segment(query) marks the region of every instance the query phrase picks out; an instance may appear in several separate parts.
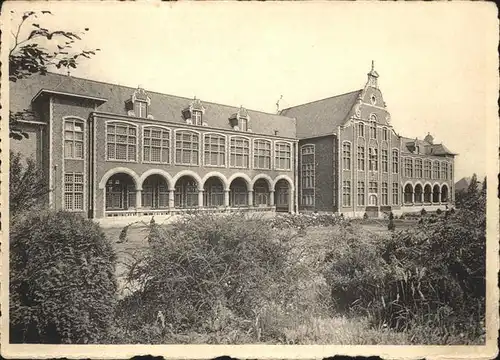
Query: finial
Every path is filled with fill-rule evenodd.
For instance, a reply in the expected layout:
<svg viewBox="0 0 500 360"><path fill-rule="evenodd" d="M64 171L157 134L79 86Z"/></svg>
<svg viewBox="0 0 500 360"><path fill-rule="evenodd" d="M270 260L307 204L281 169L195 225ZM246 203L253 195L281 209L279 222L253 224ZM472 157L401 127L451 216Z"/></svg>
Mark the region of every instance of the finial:
<svg viewBox="0 0 500 360"><path fill-rule="evenodd" d="M374 71L374 60L372 60L371 65L371 71Z"/></svg>

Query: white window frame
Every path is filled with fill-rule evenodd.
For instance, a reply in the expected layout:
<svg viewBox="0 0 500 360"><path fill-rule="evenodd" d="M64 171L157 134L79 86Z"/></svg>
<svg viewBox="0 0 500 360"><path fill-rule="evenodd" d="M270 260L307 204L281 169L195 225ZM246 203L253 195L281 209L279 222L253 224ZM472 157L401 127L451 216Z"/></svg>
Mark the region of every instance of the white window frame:
<svg viewBox="0 0 500 360"><path fill-rule="evenodd" d="M228 164L230 168L235 168L246 169L250 168L251 163L252 159L252 154L251 150L252 146L252 142L250 138L243 136L238 135L234 135L229 138L229 147L228 151L229 155L229 159ZM240 139L244 139L247 143L248 147L247 148L248 152L247 153L248 158L247 162L247 166L238 166L232 163L232 154L233 156L232 147L233 147L232 142L233 139L237 140ZM244 155L246 154L240 154L234 151L234 155ZM240 148L242 147L238 147L236 148Z"/></svg>
<svg viewBox="0 0 500 360"><path fill-rule="evenodd" d="M105 157L106 161L121 162L125 162L136 163L139 161L140 155L138 143L139 137L139 126L136 124L131 122L119 120L108 120L105 124ZM111 159L109 158L108 145L108 126L113 124L118 125L124 125L129 126L135 129L135 144L131 144L127 142L127 159L116 159L116 144L117 146L116 137L116 131L115 134L115 149L114 154L115 152L115 157ZM129 156L128 145L135 145L135 160L130 160ZM127 139L131 135L127 134Z"/></svg>
<svg viewBox="0 0 500 360"><path fill-rule="evenodd" d="M181 128L174 130L174 136L173 140L174 146L174 151L173 155L174 159L174 165L193 166L200 166L201 162L201 152L203 148L202 137L199 131L197 131L190 129ZM198 151L197 158L197 164L178 162L177 159L177 149L178 151L177 142L177 134L185 132L197 135L198 140L198 144L197 151ZM186 150L187 152L187 149L180 148L181 151ZM191 151L195 151L195 149L189 149ZM182 160L182 152L181 154L181 162ZM183 142L185 141L180 140ZM193 159L193 157L190 158Z"/></svg>
<svg viewBox="0 0 500 360"><path fill-rule="evenodd" d="M143 163L162 164L172 164L172 133L171 129L162 126L154 125L144 125L142 128L142 159ZM154 129L161 130L163 136L163 132L168 132L168 157L167 161L161 161L163 160L158 161L146 160L145 157L145 147L146 149L145 140L146 139L145 134L146 130L151 130ZM162 136L161 140L160 151L160 158L164 148L163 143L164 138ZM151 144L147 146L150 148L150 160L151 158L151 148L153 147Z"/></svg>
<svg viewBox="0 0 500 360"><path fill-rule="evenodd" d="M271 141L267 139L259 138L255 138L252 142L252 152L253 162L252 160L253 165L253 169L265 170L269 170L273 168L273 155L274 157L273 150L272 141ZM260 167L256 166L256 157L260 156L262 155L257 155L257 151L255 150L263 150L261 149L256 149L256 144L260 144L258 143L268 143L269 145L269 167ZM268 149L263 149L266 150Z"/></svg>
<svg viewBox="0 0 500 360"><path fill-rule="evenodd" d="M292 145L290 142L280 141L275 141L274 144L274 158L275 168L276 170L289 171L292 169ZM279 156L280 152L283 152L283 150L278 150L278 147L284 145L288 147L287 154L287 156L283 157ZM282 167L280 166L280 162L285 161L285 163L288 159L289 167Z"/></svg>
<svg viewBox="0 0 500 360"><path fill-rule="evenodd" d="M212 132L208 132L203 134L203 162L204 166L210 167L225 168L227 167L227 136L224 134ZM210 139L210 137L215 137L215 136L223 139L223 150L222 154L223 154L222 158L224 163L222 164L211 164L207 163L207 150L206 145L212 145L207 143L207 138ZM208 157L210 158L212 153L212 149L208 149L209 155ZM221 154L220 149L221 148L218 148L219 150L213 153ZM218 147L221 144L217 144Z"/></svg>
<svg viewBox="0 0 500 360"><path fill-rule="evenodd" d="M66 211L79 212L84 211L85 201L85 195L84 176L83 172L64 172L63 195L63 209ZM81 195L81 208L75 207L76 195ZM71 200L72 206L68 208L67 200L67 195L71 195ZM78 174L81 178L81 181L76 181L76 177ZM67 181L67 176L72 176L71 182ZM81 190L77 190L76 187L77 185L81 186ZM67 190L67 185L71 185L71 190Z"/></svg>
<svg viewBox="0 0 500 360"><path fill-rule="evenodd" d="M75 160L83 160L85 155L85 123L82 119L70 117L63 120L63 155L64 159ZM72 152L71 156L66 156L66 146L68 142L72 142ZM81 145L81 157L75 156L76 152L76 145L77 143ZM80 131L75 130L75 126L78 122L82 126L82 130ZM69 123L73 126L71 130L66 130L66 124ZM74 139L67 139L67 133L71 133ZM75 138L76 134L81 134L81 140Z"/></svg>

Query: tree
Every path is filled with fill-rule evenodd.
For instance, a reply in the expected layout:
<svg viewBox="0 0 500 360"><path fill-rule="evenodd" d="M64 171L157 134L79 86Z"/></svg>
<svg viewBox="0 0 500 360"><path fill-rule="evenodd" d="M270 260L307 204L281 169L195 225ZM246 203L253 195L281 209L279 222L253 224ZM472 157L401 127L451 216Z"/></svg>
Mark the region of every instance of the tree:
<svg viewBox="0 0 500 360"><path fill-rule="evenodd" d="M27 158L25 164L21 153L15 153L10 151L10 167L9 190L9 206L11 219L21 212L29 210L34 207L48 194L49 190L45 175L42 170L38 167L33 159Z"/></svg>
<svg viewBox="0 0 500 360"><path fill-rule="evenodd" d="M88 31L90 28L85 28L83 33L78 34L70 31L58 30L52 31L40 25L38 22L41 18L53 14L49 11L44 11L38 12L30 11L23 14L21 21L12 33L13 39L13 45L9 52L9 81L14 82L28 77L34 74L40 74L45 75L50 68L76 68L79 60L82 58L89 58L101 49L88 50L74 49L75 42L82 40L81 35ZM23 131L19 124L19 120L33 116L32 112L28 110L24 110L19 112L9 114L10 138L18 140L29 137L27 133Z"/></svg>

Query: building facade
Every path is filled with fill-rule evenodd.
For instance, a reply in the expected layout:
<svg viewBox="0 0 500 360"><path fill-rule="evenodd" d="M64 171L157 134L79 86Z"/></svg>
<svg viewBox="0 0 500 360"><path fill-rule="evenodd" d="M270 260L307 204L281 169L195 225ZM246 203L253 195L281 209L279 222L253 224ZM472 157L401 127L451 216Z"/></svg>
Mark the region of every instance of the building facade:
<svg viewBox="0 0 500 360"><path fill-rule="evenodd" d="M430 134L423 140L405 138L398 135L390 124L390 118L377 83L378 74L372 68L365 89L283 110L278 115L169 95L57 74L35 75L10 85L10 111L15 112L29 110L34 115L20 124L30 137L21 141L11 140L11 149L35 158L44 170L51 190L47 200L52 208L77 212L90 218L172 214L195 209L221 211L319 211L343 213L347 216L379 216L384 212L420 211L421 207L432 210L449 205L453 200L453 154L441 144L435 144Z"/></svg>
<svg viewBox="0 0 500 360"><path fill-rule="evenodd" d="M374 70L373 65L363 89L282 110L281 114L296 119L299 144L299 180L298 187L300 202L299 209L303 211L332 211L350 216L359 217L366 214L370 217L378 217L391 211L397 215L408 212L418 212L424 208L430 211L452 207L454 199L454 177L453 172L455 155L442 144L435 144L432 136L428 134L423 140L406 138L397 134L390 121L390 116L378 85L378 73Z"/></svg>

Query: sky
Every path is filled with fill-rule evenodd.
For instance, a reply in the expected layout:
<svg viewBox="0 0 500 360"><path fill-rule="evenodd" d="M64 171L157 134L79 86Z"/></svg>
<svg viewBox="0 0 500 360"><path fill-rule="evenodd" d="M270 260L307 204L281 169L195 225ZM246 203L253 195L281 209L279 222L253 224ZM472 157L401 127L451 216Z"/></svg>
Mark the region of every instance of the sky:
<svg viewBox="0 0 500 360"><path fill-rule="evenodd" d="M127 2L85 4L44 3L38 6L49 7L53 14L40 19L40 23L55 29L78 31L88 27L81 44L86 49L101 48L100 52L90 60L82 61L70 75L135 87L140 85L147 90L182 96L269 112L276 113L276 101L282 96L280 107L285 108L363 88L373 59L379 76L379 85L391 116L392 124L399 135L422 138L430 132L437 143L443 143L452 151L459 154L456 158L455 179L474 174L485 176L488 156L498 158L498 59L497 55L498 27L495 4L476 2L278 2L237 3L187 2L140 4ZM13 22L18 22L19 13L14 15Z"/></svg>

